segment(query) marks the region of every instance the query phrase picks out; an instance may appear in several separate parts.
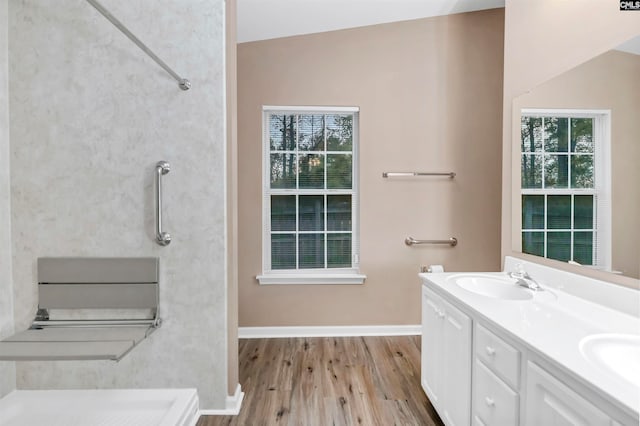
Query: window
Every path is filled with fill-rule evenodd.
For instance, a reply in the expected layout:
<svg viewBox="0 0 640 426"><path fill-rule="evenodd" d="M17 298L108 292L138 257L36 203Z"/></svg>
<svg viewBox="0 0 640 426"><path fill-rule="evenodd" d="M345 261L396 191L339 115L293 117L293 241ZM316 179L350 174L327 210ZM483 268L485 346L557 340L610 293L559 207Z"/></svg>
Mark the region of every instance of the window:
<svg viewBox="0 0 640 426"><path fill-rule="evenodd" d="M608 112L524 110L521 117L521 189L522 211L522 252L563 261L571 261L600 268L609 268L610 256L608 248L610 212L608 208L607 169L604 164L608 154L605 150L609 117Z"/></svg>
<svg viewBox="0 0 640 426"><path fill-rule="evenodd" d="M358 108L294 107L263 107L263 141L264 163L263 170L263 274L257 277L261 284L298 284L313 283L344 284L362 283L365 277L358 272L358 213L357 172Z"/></svg>

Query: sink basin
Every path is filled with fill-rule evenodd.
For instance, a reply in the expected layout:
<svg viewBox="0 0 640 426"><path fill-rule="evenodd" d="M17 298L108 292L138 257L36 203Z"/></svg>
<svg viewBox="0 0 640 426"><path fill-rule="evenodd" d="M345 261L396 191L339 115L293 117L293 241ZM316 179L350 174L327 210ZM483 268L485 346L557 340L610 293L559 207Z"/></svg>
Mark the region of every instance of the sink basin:
<svg viewBox="0 0 640 426"><path fill-rule="evenodd" d="M506 300L527 300L533 298L533 292L523 287L516 285L514 280L505 277L477 275L462 275L460 276L454 276L450 278L460 287L468 291L490 298Z"/></svg>
<svg viewBox="0 0 640 426"><path fill-rule="evenodd" d="M616 376L637 387L640 387L640 335L626 334L597 334L588 336L582 339L580 343L580 351L583 357L600 368Z"/></svg>

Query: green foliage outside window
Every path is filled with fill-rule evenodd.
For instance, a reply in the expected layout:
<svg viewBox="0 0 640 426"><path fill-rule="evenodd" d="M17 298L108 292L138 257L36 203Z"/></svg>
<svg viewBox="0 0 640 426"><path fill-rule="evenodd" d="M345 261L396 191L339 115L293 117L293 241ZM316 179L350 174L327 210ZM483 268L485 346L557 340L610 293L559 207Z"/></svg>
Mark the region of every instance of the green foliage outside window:
<svg viewBox="0 0 640 426"><path fill-rule="evenodd" d="M351 267L353 246L352 214L354 114L269 114L268 119L270 190L291 190L291 196L285 193L271 194L271 269L311 269Z"/></svg>
<svg viewBox="0 0 640 426"><path fill-rule="evenodd" d="M594 212L596 195L592 192L580 196L580 190L594 190L595 181L594 160L594 119L589 117L547 116L523 115L521 119L521 187L523 192L522 199L522 246L523 252L564 261L572 260L584 264L594 264L593 253L596 229Z"/></svg>

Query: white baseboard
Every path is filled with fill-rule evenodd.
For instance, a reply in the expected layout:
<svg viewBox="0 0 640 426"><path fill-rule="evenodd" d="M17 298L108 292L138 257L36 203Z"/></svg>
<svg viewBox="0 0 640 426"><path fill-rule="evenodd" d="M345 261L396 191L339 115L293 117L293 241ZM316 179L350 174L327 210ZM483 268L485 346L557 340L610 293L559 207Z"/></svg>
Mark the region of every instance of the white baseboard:
<svg viewBox="0 0 640 426"><path fill-rule="evenodd" d="M242 385L238 384L235 391L234 395L226 397L225 405L225 409L216 409L200 410L199 413L201 416L204 415L225 416L232 415L237 415L239 414L244 396L244 392L241 391L241 386Z"/></svg>
<svg viewBox="0 0 640 426"><path fill-rule="evenodd" d="M267 327L239 327L238 332L239 339L258 338L274 338L297 337L337 337L360 336L388 336L421 335L421 325L389 325L367 326L315 326Z"/></svg>

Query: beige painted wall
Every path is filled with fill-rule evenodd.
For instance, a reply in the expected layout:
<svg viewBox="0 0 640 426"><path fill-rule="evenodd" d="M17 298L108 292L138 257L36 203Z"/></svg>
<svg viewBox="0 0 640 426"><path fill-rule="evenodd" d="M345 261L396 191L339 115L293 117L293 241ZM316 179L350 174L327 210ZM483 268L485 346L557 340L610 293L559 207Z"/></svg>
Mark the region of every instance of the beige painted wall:
<svg viewBox="0 0 640 426"><path fill-rule="evenodd" d="M607 109L611 110L611 147L612 193L611 197L612 215L612 268L630 277L639 278L640 258L640 189L637 185L640 181L640 129L637 124L640 107L640 56L617 51L609 51L536 87L530 92L514 99L514 122L517 121L522 108L556 108ZM521 219L519 197L515 198L513 208L513 222L516 228L520 227ZM514 232L514 249L520 250L520 242L519 233ZM519 139L519 128L513 125L515 141ZM519 151L514 149L514 161L518 161Z"/></svg>
<svg viewBox="0 0 640 426"><path fill-rule="evenodd" d="M500 119L502 76L503 10L493 10L243 44L238 45L239 236L239 325L249 326L418 324L420 320L420 298L418 274L421 265L444 264L449 271L488 271L500 268ZM360 107L360 191L361 272L368 275L364 285L282 285L260 286L254 277L261 273L261 143L261 105L343 105ZM382 179L383 171L456 171L457 178ZM407 236L423 239L459 238L457 248L443 246L406 247L403 242Z"/></svg>
<svg viewBox="0 0 640 426"><path fill-rule="evenodd" d="M8 62L8 0L0 0L0 340L14 333L13 320L13 292L11 258L10 190L10 174L9 113ZM0 399L16 388L15 362L0 361Z"/></svg>
<svg viewBox="0 0 640 426"><path fill-rule="evenodd" d="M238 267L237 234L238 230L237 217L237 80L237 45L236 41L237 27L237 0L225 0L225 33L226 111L226 184L227 198L226 202L227 240L227 293L228 373L228 394L233 395L239 382L238 345Z"/></svg>
<svg viewBox="0 0 640 426"><path fill-rule="evenodd" d="M512 180L518 173L519 163L513 162L513 151L519 148L519 141L512 138L512 103L514 98L550 79L604 52L637 35L640 29L640 13L619 11L618 2L607 0L540 0L532 1L506 0L505 15L503 131L502 198L502 254L523 257L533 261L633 287L640 286L638 280L587 269L519 253L512 250L512 203L514 192Z"/></svg>

